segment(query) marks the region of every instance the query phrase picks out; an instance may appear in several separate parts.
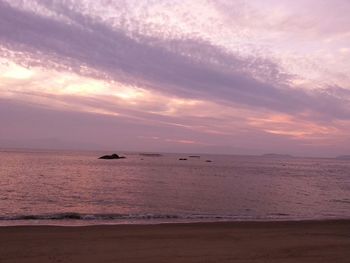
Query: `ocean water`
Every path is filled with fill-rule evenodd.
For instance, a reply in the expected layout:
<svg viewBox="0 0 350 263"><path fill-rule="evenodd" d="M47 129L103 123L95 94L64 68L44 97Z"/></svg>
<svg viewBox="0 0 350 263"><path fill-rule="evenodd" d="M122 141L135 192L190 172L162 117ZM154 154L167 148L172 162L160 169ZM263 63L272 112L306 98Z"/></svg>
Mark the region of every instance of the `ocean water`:
<svg viewBox="0 0 350 263"><path fill-rule="evenodd" d="M203 155L199 158L191 158L186 154L165 154L159 157L153 156L142 156L137 153L122 153L127 159L111 160L99 160L98 157L106 153L94 152L31 151L0 151L0 225L37 224L79 225L90 224L128 224L137 223L148 224L170 222L269 220L338 219L350 218L350 161L331 159L297 158L272 158L252 156ZM188 158L180 162L179 158Z"/></svg>

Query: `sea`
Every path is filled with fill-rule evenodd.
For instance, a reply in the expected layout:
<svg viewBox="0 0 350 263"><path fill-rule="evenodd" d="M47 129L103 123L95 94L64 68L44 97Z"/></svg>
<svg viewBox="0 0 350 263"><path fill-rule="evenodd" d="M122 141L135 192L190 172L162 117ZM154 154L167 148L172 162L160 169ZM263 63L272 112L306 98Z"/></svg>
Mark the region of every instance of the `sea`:
<svg viewBox="0 0 350 263"><path fill-rule="evenodd" d="M0 225L62 225L145 224L232 221L316 220L331 219L350 219L350 160L344 160L320 158L293 158L286 156L199 155L194 157L187 154L170 154L152 155L133 152L116 152L127 158L112 160L97 159L102 155L112 153L87 151L3 150L0 153Z"/></svg>

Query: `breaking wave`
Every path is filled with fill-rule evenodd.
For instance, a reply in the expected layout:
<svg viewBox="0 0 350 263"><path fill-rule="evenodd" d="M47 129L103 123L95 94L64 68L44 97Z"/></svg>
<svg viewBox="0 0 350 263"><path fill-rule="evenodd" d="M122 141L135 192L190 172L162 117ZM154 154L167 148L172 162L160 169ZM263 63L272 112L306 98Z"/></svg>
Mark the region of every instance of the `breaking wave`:
<svg viewBox="0 0 350 263"><path fill-rule="evenodd" d="M140 219L145 220L150 219L148 220L157 219L232 219L236 216L229 216L207 215L183 215L161 214L91 214L77 213L71 212L73 213L56 213L50 214L28 215L0 216L0 220L122 220L133 219L135 220Z"/></svg>

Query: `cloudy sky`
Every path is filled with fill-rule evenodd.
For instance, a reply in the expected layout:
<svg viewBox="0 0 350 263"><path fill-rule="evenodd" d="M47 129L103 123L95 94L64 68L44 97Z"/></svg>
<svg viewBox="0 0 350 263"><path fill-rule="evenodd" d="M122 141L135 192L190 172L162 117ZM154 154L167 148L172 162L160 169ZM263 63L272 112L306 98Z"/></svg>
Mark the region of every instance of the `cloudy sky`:
<svg viewBox="0 0 350 263"><path fill-rule="evenodd" d="M0 0L0 147L59 148L181 152L199 152L245 154L257 154L272 152L312 156L330 156L350 153L350 2L346 0L245 0Z"/></svg>

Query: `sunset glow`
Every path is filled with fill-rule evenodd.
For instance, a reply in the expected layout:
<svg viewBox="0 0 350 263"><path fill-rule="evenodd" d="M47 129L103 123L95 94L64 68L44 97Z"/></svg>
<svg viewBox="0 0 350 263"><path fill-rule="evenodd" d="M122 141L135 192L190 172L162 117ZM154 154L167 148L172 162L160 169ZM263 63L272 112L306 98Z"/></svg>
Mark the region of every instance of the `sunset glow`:
<svg viewBox="0 0 350 263"><path fill-rule="evenodd" d="M308 0L302 1L224 1L115 1L77 1L40 1L0 0L0 121L7 124L0 127L0 147L12 147L12 141L20 141L20 147L29 147L32 140L39 140L48 136L98 149L113 148L129 150L179 151L248 154L271 152L326 156L350 153L350 70L350 2L345 0L325 1ZM40 121L40 128L21 119ZM161 138L163 145L153 145L155 138ZM118 140L110 140L115 133L119 134ZM54 118L56 125L50 125Z"/></svg>

